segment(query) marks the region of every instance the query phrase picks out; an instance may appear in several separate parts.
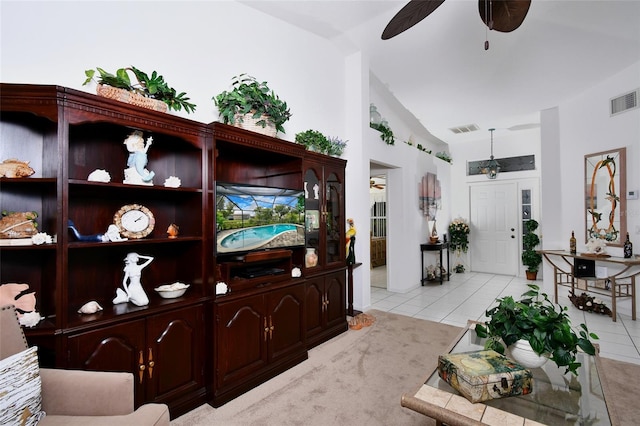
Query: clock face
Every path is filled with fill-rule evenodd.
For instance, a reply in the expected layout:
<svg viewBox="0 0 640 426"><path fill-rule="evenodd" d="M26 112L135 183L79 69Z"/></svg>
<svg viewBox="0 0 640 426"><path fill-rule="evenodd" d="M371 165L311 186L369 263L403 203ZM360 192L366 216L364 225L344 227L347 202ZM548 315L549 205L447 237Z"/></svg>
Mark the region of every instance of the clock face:
<svg viewBox="0 0 640 426"><path fill-rule="evenodd" d="M124 237L131 238L143 238L150 234L155 225L155 218L149 209L139 204L132 204L121 207L114 216L114 223L118 228L120 232Z"/></svg>

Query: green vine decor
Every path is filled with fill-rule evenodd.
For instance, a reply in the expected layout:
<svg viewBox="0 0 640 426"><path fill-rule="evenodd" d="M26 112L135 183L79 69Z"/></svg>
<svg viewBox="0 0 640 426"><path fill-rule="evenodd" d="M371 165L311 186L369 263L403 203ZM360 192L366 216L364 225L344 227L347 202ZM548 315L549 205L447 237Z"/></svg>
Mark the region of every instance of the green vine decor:
<svg viewBox="0 0 640 426"><path fill-rule="evenodd" d="M442 152L438 152L434 155L438 158L442 159L442 160L447 162L452 163L452 159L450 155L447 152L443 151Z"/></svg>
<svg viewBox="0 0 640 426"><path fill-rule="evenodd" d="M381 132L380 138L387 144L390 145L394 145L395 143L395 139L393 133L391 129L385 125L381 123L380 124L370 123L370 127L380 132Z"/></svg>
<svg viewBox="0 0 640 426"><path fill-rule="evenodd" d="M450 245L449 246L452 251L466 253L468 250L468 246L469 242L468 237L470 230L469 226L463 218L457 218L452 221L449 226Z"/></svg>

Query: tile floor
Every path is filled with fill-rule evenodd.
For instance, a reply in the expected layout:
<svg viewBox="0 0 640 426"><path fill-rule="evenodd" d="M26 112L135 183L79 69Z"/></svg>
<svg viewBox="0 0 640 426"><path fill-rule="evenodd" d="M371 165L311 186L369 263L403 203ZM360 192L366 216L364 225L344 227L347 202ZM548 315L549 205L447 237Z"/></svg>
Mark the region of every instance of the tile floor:
<svg viewBox="0 0 640 426"><path fill-rule="evenodd" d="M460 274L453 274L449 282L445 281L442 286L437 283L430 283L404 294L387 291L385 283L386 267L379 267L371 270L371 301L373 309L465 327L467 320L484 320L486 310L494 305L496 298L510 295L518 297L527 290L526 279L508 276L468 272ZM582 311L574 307L567 297L568 289L564 287L560 289L559 301L561 305L569 307L569 314L574 325L585 323L590 331L598 334L601 356L632 363L640 364L640 318L634 322L628 314L618 312L617 321L613 322L610 317ZM630 301L624 298L619 304L619 309L630 313ZM605 303L610 307L610 300L604 296ZM541 286L541 280L536 283Z"/></svg>

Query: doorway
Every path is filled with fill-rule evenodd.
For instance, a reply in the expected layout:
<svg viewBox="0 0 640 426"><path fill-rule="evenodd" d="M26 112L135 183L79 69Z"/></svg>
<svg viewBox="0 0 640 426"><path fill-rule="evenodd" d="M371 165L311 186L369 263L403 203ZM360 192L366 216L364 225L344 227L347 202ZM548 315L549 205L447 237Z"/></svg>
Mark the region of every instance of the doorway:
<svg viewBox="0 0 640 426"><path fill-rule="evenodd" d="M491 183L470 186L470 219L473 235L470 239L471 265L471 270L475 272L497 273L514 276L518 275L519 237L518 231L519 227L517 189L517 183Z"/></svg>
<svg viewBox="0 0 640 426"><path fill-rule="evenodd" d="M386 173L376 173L370 172L370 254L371 274L370 285L373 287L387 289L387 269L386 265L387 237L387 199L386 195L387 185Z"/></svg>

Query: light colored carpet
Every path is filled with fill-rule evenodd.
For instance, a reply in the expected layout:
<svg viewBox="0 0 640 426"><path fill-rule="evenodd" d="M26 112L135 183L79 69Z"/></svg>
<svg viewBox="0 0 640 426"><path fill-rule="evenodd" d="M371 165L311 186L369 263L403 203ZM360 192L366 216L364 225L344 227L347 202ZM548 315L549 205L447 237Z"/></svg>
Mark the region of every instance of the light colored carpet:
<svg viewBox="0 0 640 426"><path fill-rule="evenodd" d="M433 420L400 406L401 394L417 389L427 374L435 368L438 355L443 353L461 329L457 327L379 311L372 310L367 312L377 318L375 324L357 331L351 330L309 351L309 359L224 405L216 409L206 404L172 421L171 426L200 426L217 424L226 426L317 425L435 425ZM620 425L636 425L640 414L640 404L636 404L640 388L637 379L640 375L640 366L607 359L603 359L602 365L609 397L610 410L615 413Z"/></svg>
<svg viewBox="0 0 640 426"><path fill-rule="evenodd" d="M372 310L367 312L377 319L373 325L356 331L351 330L309 351L309 359L245 394L216 409L208 405L204 405L172 421L171 426L239 425L434 425L434 421L400 406L400 398L403 393L417 388L428 372L436 368L437 358L460 331L458 327Z"/></svg>

